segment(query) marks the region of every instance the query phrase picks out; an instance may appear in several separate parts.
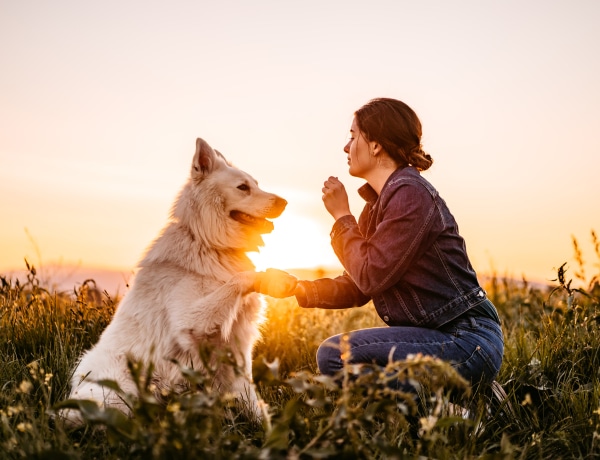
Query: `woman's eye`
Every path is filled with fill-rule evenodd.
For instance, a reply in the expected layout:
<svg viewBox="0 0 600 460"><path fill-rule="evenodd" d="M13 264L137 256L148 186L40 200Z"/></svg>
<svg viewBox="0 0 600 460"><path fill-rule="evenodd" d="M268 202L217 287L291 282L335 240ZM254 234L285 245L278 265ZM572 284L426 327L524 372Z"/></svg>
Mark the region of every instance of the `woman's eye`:
<svg viewBox="0 0 600 460"><path fill-rule="evenodd" d="M237 188L242 191L249 191L250 189L250 187L246 184L240 184Z"/></svg>

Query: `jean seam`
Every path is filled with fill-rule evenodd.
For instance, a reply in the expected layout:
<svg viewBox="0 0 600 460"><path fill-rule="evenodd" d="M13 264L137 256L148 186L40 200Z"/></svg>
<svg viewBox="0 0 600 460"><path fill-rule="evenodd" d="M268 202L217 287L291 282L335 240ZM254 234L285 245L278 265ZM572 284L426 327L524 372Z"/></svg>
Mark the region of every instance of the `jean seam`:
<svg viewBox="0 0 600 460"><path fill-rule="evenodd" d="M418 341L412 341L414 342L406 341L386 341L370 342L366 344L356 345L351 346L351 349L361 348L366 346L386 344L399 344L397 345L405 344L409 344L414 345L412 344L435 345L444 346L448 344L453 344L456 342L453 340L448 340L441 342L438 341L424 342L420 340Z"/></svg>

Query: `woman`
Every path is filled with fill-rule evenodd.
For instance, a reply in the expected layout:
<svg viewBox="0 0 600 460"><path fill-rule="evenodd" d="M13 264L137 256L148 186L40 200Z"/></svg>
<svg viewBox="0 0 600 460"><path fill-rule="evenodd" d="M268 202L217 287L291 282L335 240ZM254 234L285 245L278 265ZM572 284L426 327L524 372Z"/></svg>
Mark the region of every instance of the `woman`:
<svg viewBox="0 0 600 460"><path fill-rule="evenodd" d="M339 309L360 306L372 300L378 314L388 326L359 330L330 337L318 349L317 360L320 373L333 375L345 365L340 352L341 337L349 335L350 363L376 363L385 367L392 353L393 360L402 360L411 354L431 355L450 362L462 376L472 383L492 382L499 370L503 354L503 338L497 311L479 284L466 252L465 244L452 215L436 190L420 173L431 166L433 158L421 149L421 123L413 110L400 100L378 97L356 111L350 131L351 136L344 150L347 155L350 175L367 180L358 192L366 204L358 220L351 214L345 187L336 177L329 177L322 188L324 205L335 220L331 233L331 244L346 272L338 278L288 283L276 277L258 287L261 292L282 297L294 294L300 306L307 308Z"/></svg>

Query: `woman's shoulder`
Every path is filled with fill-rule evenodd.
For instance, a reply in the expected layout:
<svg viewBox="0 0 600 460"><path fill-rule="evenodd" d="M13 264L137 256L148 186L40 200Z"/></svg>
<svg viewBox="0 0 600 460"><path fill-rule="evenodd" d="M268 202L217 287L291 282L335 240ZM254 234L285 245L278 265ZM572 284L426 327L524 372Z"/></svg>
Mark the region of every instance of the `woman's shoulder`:
<svg viewBox="0 0 600 460"><path fill-rule="evenodd" d="M438 192L432 184L428 180L424 178L416 168L411 166L397 169L390 177L386 185L382 190L381 196L387 195L391 196L397 193L404 193L427 194L433 197L437 196Z"/></svg>

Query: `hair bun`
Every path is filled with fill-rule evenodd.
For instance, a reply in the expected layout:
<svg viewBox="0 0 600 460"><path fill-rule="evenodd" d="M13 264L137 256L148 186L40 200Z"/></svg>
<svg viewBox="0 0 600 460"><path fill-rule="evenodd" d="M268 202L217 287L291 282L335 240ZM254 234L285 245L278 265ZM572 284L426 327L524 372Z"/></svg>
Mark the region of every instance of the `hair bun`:
<svg viewBox="0 0 600 460"><path fill-rule="evenodd" d="M421 144L419 144L413 148L410 153L409 163L420 171L426 170L432 165L433 161L432 157L427 153L423 149Z"/></svg>

